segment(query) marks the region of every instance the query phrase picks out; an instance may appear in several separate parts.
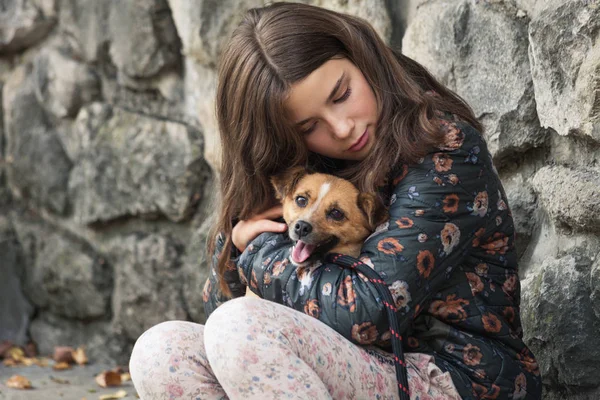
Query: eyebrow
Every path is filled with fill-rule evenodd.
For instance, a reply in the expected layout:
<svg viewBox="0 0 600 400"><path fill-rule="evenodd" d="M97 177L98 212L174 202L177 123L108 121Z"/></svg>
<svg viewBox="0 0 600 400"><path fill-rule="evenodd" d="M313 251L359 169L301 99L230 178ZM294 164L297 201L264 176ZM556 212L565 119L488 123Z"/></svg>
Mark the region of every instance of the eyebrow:
<svg viewBox="0 0 600 400"><path fill-rule="evenodd" d="M326 101L326 103L330 102L333 98L339 89L345 76L346 72L344 71L341 76L336 83L328 97ZM310 120L312 118L308 118L306 119L301 121L295 124L299 126L304 124Z"/></svg>

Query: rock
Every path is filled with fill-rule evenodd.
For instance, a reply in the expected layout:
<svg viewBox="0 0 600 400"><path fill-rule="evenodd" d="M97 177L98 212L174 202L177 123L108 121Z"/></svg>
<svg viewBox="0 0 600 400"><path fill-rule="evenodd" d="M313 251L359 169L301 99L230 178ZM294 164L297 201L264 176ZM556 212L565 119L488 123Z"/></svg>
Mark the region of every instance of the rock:
<svg viewBox="0 0 600 400"><path fill-rule="evenodd" d="M600 204L598 200L600 196L600 174L594 171L581 169L573 169L561 166L546 166L538 171L531 180L533 188L537 192L542 205L551 218L558 224L559 228L564 228L574 232L581 232L596 233L600 232Z"/></svg>
<svg viewBox="0 0 600 400"><path fill-rule="evenodd" d="M599 386L594 372L597 367L597 360L600 355L600 340L597 333L600 328L600 321L593 311L593 305L591 297L590 276L592 260L576 250L572 250L568 253L557 258L550 257L546 259L536 272L522 282L522 310L525 339L539 362L544 383L553 387L569 387L571 392L585 391Z"/></svg>
<svg viewBox="0 0 600 400"><path fill-rule="evenodd" d="M39 102L47 111L60 118L67 117L74 117L81 106L92 101L100 99L100 90L98 77L92 68L69 57L57 50L44 51L34 62L35 92Z"/></svg>
<svg viewBox="0 0 600 400"><path fill-rule="evenodd" d="M6 145L7 181L13 196L30 202L34 205L43 207L57 214L65 214L67 206L67 187L71 163L64 151L60 140L43 108L39 104L35 94L32 76L32 68L29 63L16 69L3 87L3 99Z"/></svg>
<svg viewBox="0 0 600 400"><path fill-rule="evenodd" d="M555 8L561 5L565 4L565 0L509 0L512 2L520 9L524 11L530 19L536 19L539 15L541 13L550 8Z"/></svg>
<svg viewBox="0 0 600 400"><path fill-rule="evenodd" d="M56 23L55 0L4 0L0 9L0 55L20 51L35 44L47 35Z"/></svg>
<svg viewBox="0 0 600 400"><path fill-rule="evenodd" d="M149 92L154 91L158 91L163 98L178 105L182 99L184 90L182 81L179 72L175 70L165 70L150 78L144 78L138 79L132 78L124 74L119 74L118 83L121 87L133 89L135 91L145 91Z"/></svg>
<svg viewBox="0 0 600 400"><path fill-rule="evenodd" d="M403 38L407 27L411 22L415 14L417 9L425 0L399 0L391 1L386 1L386 6L389 12L392 23L391 26L392 30L389 44L396 49L401 49L402 43L402 38Z"/></svg>
<svg viewBox="0 0 600 400"><path fill-rule="evenodd" d="M595 260L591 268L591 294L590 299L592 303L592 309L596 317L596 318L600 319L600 255L598 255Z"/></svg>
<svg viewBox="0 0 600 400"><path fill-rule="evenodd" d="M582 137L573 135L562 136L554 132L551 137L550 153L548 157L553 163L560 164L569 165L573 168L587 168L590 166L600 165L600 142L595 141L589 137L585 136Z"/></svg>
<svg viewBox="0 0 600 400"><path fill-rule="evenodd" d="M600 45L598 41L600 28L600 7L584 2L562 2L563 4L547 8L532 20L529 28L531 72L534 84L537 112L542 126L552 128L561 135L587 136L600 143L600 81L598 77L600 73Z"/></svg>
<svg viewBox="0 0 600 400"><path fill-rule="evenodd" d="M230 0L218 2L205 0L200 0L193 2L181 0L168 0L179 36L183 45L183 54L202 65L214 68L223 49L230 36L241 21L245 11L251 8L261 7L271 2L264 0ZM370 22L378 33L387 41L391 35L391 22L385 7L384 0L372 0L366 8L361 0L312 0L303 2L360 17Z"/></svg>
<svg viewBox="0 0 600 400"><path fill-rule="evenodd" d="M184 248L182 244L170 237L157 234L140 234L114 239L111 255L115 262L115 288L113 296L113 328L117 333L134 340L150 327L166 320L188 320L187 314L182 301L181 288L183 281L181 274L182 257Z"/></svg>
<svg viewBox="0 0 600 400"><path fill-rule="evenodd" d="M84 345L86 353L91 363L104 363L112 365L116 362L127 366L133 342L126 340L112 331L109 319L90 321L76 321L59 317L51 313L44 313L39 315L33 320L30 330L32 338L37 344L39 352L44 355L53 354L54 347L67 345L76 348ZM94 378L91 374L90 380Z"/></svg>
<svg viewBox="0 0 600 400"><path fill-rule="evenodd" d="M180 42L166 0L130 0L113 2L109 17L109 34L111 39L110 54L119 72L132 79L150 78L165 70L173 67L179 63L180 53Z"/></svg>
<svg viewBox="0 0 600 400"><path fill-rule="evenodd" d="M124 109L133 113L146 115L159 119L180 122L194 127L199 130L204 130L199 122L197 114L191 115L186 113L185 107L182 103L183 99L184 83L180 78L171 73L165 73L153 78L136 80L132 80L139 90L119 84L116 80L104 79L102 85L104 101L114 107ZM166 85L161 89L162 84Z"/></svg>
<svg viewBox="0 0 600 400"><path fill-rule="evenodd" d="M216 220L216 213L213 213L212 217L205 220L204 224L194 231L186 248L186 252L183 265L183 282L182 295L185 302L185 307L192 320L199 323L205 323L206 319L203 300L203 287L210 272L210 267L207 257L207 248L206 246L209 233Z"/></svg>
<svg viewBox="0 0 600 400"><path fill-rule="evenodd" d="M0 209L4 206L6 202L5 198L8 191L6 185L5 168L6 170L5 149L5 141L4 128L3 124L0 124ZM0 104L3 104L2 99L3 88L3 84L0 80ZM0 121L3 121L3 109L4 108L0 107Z"/></svg>
<svg viewBox="0 0 600 400"><path fill-rule="evenodd" d="M69 192L74 205L74 217L79 223L88 224L134 215L154 218L161 214L176 222L186 219L193 210L206 176L206 165L202 157L203 144L200 132L188 126L179 123L152 118L97 103L82 109L77 118L72 137L67 146L76 161L69 184Z"/></svg>
<svg viewBox="0 0 600 400"><path fill-rule="evenodd" d="M386 43L390 42L392 31L391 21L386 6L385 0L370 0L367 7L362 0L310 0L310 4L330 9L335 11L352 15L363 19L370 23L378 34Z"/></svg>
<svg viewBox="0 0 600 400"><path fill-rule="evenodd" d="M537 197L527 178L527 172L518 171L511 174L502 174L501 179L506 192L509 207L512 213L516 231L516 245L519 259L528 248L537 223L535 213L537 209Z"/></svg>
<svg viewBox="0 0 600 400"><path fill-rule="evenodd" d="M191 116L195 116L201 122L204 135L204 157L213 171L219 171L221 158L220 155L220 140L218 128L218 123L215 112L215 102L217 78L216 71L208 67L203 66L188 59L185 60L186 70L184 85L185 89L185 105L186 113Z"/></svg>
<svg viewBox="0 0 600 400"><path fill-rule="evenodd" d="M61 317L86 320L98 319L105 316L109 310L112 287L112 268L105 258L87 246L47 225L37 218L22 216L13 220L20 244L27 252L25 259L25 277L24 290L29 298L37 307Z"/></svg>
<svg viewBox="0 0 600 400"><path fill-rule="evenodd" d="M110 41L109 28L109 17L111 6L115 1L109 0L59 0L60 16L60 30L67 36L72 39L76 52L82 57L84 61L91 62L107 61Z"/></svg>
<svg viewBox="0 0 600 400"><path fill-rule="evenodd" d="M28 333L29 323L33 313L34 309L22 290L22 284L24 268L22 264L22 250L17 240L9 220L0 214L0 277L0 319L0 341L9 340L20 346L25 345L28 341Z"/></svg>
<svg viewBox="0 0 600 400"><path fill-rule="evenodd" d="M543 144L546 134L539 126L536 114L534 93L529 68L527 30L527 21L518 17L516 8L504 3L483 4L466 1L435 0L421 4L405 34L402 47L404 53L422 64L436 77L466 100L485 127L485 136L496 164L500 168L505 160L511 158L514 152L523 152Z"/></svg>

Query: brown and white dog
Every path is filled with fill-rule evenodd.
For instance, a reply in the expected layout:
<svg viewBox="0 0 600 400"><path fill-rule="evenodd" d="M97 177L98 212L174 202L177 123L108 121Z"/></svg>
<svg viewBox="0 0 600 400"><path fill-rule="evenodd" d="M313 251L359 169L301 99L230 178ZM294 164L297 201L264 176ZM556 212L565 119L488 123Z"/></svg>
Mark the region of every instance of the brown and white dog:
<svg viewBox="0 0 600 400"><path fill-rule="evenodd" d="M288 260L298 268L296 272L303 288L310 286L314 269L320 265L319 261L326 253L338 253L358 257L364 241L387 217L387 211L379 198L374 193L362 193L350 182L332 175L308 172L304 167L295 167L278 176L272 177L271 182L275 190L276 196L283 204L283 217L287 224L289 237L295 242ZM256 296L248 289L246 296Z"/></svg>
<svg viewBox="0 0 600 400"><path fill-rule="evenodd" d="M283 174L271 179L277 198L283 203L283 217L287 224L289 237L295 241L290 260L295 266L305 266L331 252L358 257L364 241L387 216L386 208L374 193L362 193L349 181L330 175L319 173L309 173L305 168L296 167Z"/></svg>

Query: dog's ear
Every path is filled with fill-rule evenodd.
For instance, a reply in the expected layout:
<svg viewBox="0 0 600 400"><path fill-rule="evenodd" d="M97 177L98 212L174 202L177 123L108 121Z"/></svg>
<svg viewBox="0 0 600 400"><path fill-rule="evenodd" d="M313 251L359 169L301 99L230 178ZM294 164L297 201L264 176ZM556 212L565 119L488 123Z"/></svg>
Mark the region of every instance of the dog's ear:
<svg viewBox="0 0 600 400"><path fill-rule="evenodd" d="M359 209L363 211L367 217L368 225L369 223L370 230L374 230L377 226L385 221L387 217L387 211L383 203L380 198L376 194L372 193L360 193L357 200Z"/></svg>
<svg viewBox="0 0 600 400"><path fill-rule="evenodd" d="M271 177L270 181L274 188L277 199L282 200L288 195L293 192L297 184L301 178L308 174L308 172L305 167L299 166L288 169L284 173Z"/></svg>

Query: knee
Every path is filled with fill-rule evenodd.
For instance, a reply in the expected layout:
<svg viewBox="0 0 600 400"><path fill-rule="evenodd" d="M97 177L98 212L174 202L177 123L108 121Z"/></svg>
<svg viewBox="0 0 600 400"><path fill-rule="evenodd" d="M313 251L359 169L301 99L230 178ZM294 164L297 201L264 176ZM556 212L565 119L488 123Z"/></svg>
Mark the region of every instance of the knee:
<svg viewBox="0 0 600 400"><path fill-rule="evenodd" d="M205 346L207 358L213 370L220 381L229 377L239 376L247 367L248 362L247 358L256 353L256 347L264 342L261 323L265 323L258 318L261 305L265 301L259 299L242 297L230 300L218 307L207 319L205 327Z"/></svg>
<svg viewBox="0 0 600 400"><path fill-rule="evenodd" d="M181 335L193 332L199 340L203 340L203 326L184 321L167 321L158 324L145 331L137 340L132 351L129 363L130 374L134 383L139 382L147 378L151 379L155 373L161 373L161 368L168 368L167 364L165 359L169 357L170 350Z"/></svg>
<svg viewBox="0 0 600 400"><path fill-rule="evenodd" d="M240 297L228 301L219 306L208 318L205 325L206 335L210 335L217 330L222 331L230 327L235 327L240 324L250 323L254 319L254 315L264 300L248 297Z"/></svg>
<svg viewBox="0 0 600 400"><path fill-rule="evenodd" d="M240 339L246 336L248 331L259 322L257 316L258 310L264 301L259 299L246 297L242 297L227 301L216 309L209 317L206 322L205 329L205 344L207 349L214 349L220 347L221 345L229 347L233 344L238 343Z"/></svg>

